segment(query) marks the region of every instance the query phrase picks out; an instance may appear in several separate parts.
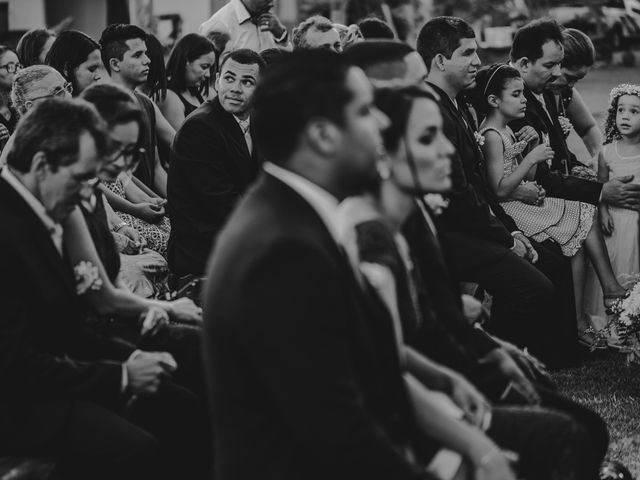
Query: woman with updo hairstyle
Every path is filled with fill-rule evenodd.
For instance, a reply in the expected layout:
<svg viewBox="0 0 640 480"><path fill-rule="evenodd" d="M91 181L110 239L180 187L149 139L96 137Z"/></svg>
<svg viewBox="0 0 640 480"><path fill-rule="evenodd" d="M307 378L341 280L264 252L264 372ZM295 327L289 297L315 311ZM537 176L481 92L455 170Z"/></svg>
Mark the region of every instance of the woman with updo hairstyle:
<svg viewBox="0 0 640 480"><path fill-rule="evenodd" d="M162 113L173 127L178 130L187 116L201 105L209 95L211 72L216 63L216 56L213 43L203 36L192 33L184 36L176 43L168 59L166 70L168 85L167 95L165 100L159 104Z"/></svg>
<svg viewBox="0 0 640 480"><path fill-rule="evenodd" d="M586 76L595 63L596 55L594 46L590 38L578 29L568 28L562 31L563 38L564 56L561 67L562 75L548 86L555 93L560 117L560 121L566 136L568 136L572 127L584 143L591 157L595 157L601 148L603 141L602 133L588 107L575 86L577 82ZM582 163L589 163L584 158ZM596 169L598 165L590 165Z"/></svg>
<svg viewBox="0 0 640 480"><path fill-rule="evenodd" d="M79 95L84 89L106 77L106 73L100 53L100 45L90 37L82 32L74 30L70 30L61 33L54 42L46 58L46 63L59 71L70 84L74 96Z"/></svg>
<svg viewBox="0 0 640 480"><path fill-rule="evenodd" d="M32 29L25 33L20 39L16 48L16 52L23 68L39 64L44 64L47 55L56 37L55 32L47 29Z"/></svg>

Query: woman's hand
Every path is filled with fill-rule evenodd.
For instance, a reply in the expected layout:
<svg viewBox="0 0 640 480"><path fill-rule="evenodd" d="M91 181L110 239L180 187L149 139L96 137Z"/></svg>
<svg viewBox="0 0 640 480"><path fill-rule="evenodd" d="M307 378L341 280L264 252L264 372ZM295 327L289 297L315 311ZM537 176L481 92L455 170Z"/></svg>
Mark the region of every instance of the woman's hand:
<svg viewBox="0 0 640 480"><path fill-rule="evenodd" d="M506 456L495 446L478 460L473 461L475 473L474 478L476 480L516 480L516 476Z"/></svg>
<svg viewBox="0 0 640 480"><path fill-rule="evenodd" d="M602 229L604 235L611 236L614 230L614 222L612 216L607 208L600 208L600 221Z"/></svg>
<svg viewBox="0 0 640 480"><path fill-rule="evenodd" d="M488 427L487 423L490 416L491 407L485 397L468 381L462 376L454 373L450 378L450 397L454 402L465 414L465 418L471 423L481 429Z"/></svg>
<svg viewBox="0 0 640 480"><path fill-rule="evenodd" d="M523 161L531 164L532 165L552 160L554 156L554 150L550 147L544 144L540 144L533 149L525 157Z"/></svg>
<svg viewBox="0 0 640 480"><path fill-rule="evenodd" d="M176 300L169 302L169 308L168 310L170 315L173 320L192 323L202 323L202 309L195 304L191 299L185 298L181 298Z"/></svg>
<svg viewBox="0 0 640 480"><path fill-rule="evenodd" d="M166 214L163 206L148 202L143 202L134 204L133 208L135 216L150 223L158 223L162 218Z"/></svg>

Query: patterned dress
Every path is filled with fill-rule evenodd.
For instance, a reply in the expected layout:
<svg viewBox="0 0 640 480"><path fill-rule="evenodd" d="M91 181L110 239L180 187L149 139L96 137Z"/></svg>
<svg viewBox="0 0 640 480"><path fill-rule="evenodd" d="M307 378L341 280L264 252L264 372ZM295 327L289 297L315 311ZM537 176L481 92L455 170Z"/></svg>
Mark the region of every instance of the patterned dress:
<svg viewBox="0 0 640 480"><path fill-rule="evenodd" d="M571 257L577 253L590 230L594 219L595 206L582 202L546 197L542 206L532 205L517 200L500 203L506 213L511 216L520 230L527 236L539 242L551 239L560 245L563 255ZM490 127L482 129L480 133L484 135L489 130L498 133L502 139L504 150L504 176L511 175L522 159L522 153L527 144L523 142L517 142L515 136L508 126L505 132Z"/></svg>
<svg viewBox="0 0 640 480"><path fill-rule="evenodd" d="M118 216L122 218L128 224L137 230L145 239L147 243L147 248L157 252L166 257L167 247L170 231L170 222L167 216L164 216L160 222L153 224L132 215L117 210ZM113 181L105 181L104 185L115 194L123 198L126 198L124 186L120 178Z"/></svg>

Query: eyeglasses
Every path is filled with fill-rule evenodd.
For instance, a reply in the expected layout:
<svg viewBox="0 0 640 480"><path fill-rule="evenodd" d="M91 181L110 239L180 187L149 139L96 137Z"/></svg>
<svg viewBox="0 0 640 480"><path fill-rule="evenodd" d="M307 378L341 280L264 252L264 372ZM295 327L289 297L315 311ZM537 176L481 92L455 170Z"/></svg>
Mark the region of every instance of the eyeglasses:
<svg viewBox="0 0 640 480"><path fill-rule="evenodd" d="M109 164L114 163L120 159L120 158L124 158L125 169L129 169L136 165L144 155L146 153L146 149L138 147L130 147L117 151L108 161Z"/></svg>
<svg viewBox="0 0 640 480"><path fill-rule="evenodd" d="M32 102L44 98L57 97L61 97L66 96L66 94L72 95L73 91L73 87L70 82L66 82L63 86L59 86L52 91L48 94L35 97L28 100Z"/></svg>
<svg viewBox="0 0 640 480"><path fill-rule="evenodd" d="M21 64L19 63L18 63L11 62L4 65L0 65L0 69L6 69L7 73L13 74L15 73L22 68Z"/></svg>

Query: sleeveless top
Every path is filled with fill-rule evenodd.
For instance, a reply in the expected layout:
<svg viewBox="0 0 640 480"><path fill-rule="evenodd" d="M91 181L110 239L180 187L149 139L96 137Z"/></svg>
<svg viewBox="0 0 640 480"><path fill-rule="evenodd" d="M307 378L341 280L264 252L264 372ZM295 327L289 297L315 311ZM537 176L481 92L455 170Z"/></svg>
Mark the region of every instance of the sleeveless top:
<svg viewBox="0 0 640 480"><path fill-rule="evenodd" d="M194 105L188 101L176 90L170 87L168 89L176 94L182 103L184 107L184 114L185 118L199 107ZM191 92L196 97L200 104L204 103L204 100L201 95L197 92Z"/></svg>
<svg viewBox="0 0 640 480"><path fill-rule="evenodd" d="M589 204L552 197L547 197L542 205L531 205L520 201L512 200L502 201L501 205L507 214L512 217L519 229L527 236L539 242L551 239L560 245L564 255L570 257L576 254L590 231L595 212L595 207ZM521 155L527 144L523 142L518 142L512 130L508 126L504 132L489 126L480 131L481 136L490 130L500 135L504 149L504 161L503 168L504 176L510 176L522 159Z"/></svg>

